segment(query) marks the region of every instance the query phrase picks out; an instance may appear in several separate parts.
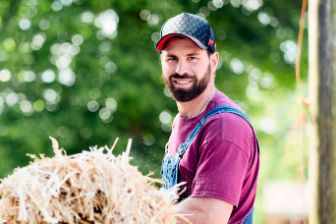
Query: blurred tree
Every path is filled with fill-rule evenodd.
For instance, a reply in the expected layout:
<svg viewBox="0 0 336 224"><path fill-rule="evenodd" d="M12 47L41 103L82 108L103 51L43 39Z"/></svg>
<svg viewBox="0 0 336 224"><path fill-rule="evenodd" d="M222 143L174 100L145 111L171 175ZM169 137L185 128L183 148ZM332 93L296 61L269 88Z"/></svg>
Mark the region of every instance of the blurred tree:
<svg viewBox="0 0 336 224"><path fill-rule="evenodd" d="M175 103L169 98L162 82L158 53L154 49L162 22L168 18L182 11L197 13L207 18L214 28L217 38L217 44L221 58L221 64L216 77L217 86L235 100L239 102L255 121L262 143L279 141L288 127L288 122L274 123L266 113L273 110L276 116L282 116L283 112L278 101L291 92L294 87L293 82L297 31L299 18L300 2L296 1L229 0L193 0L179 1L167 0L158 2L154 0L104 1L62 0L45 1L39 0L9 0L0 2L0 152L2 160L0 167L0 175L5 176L16 166L26 164L27 160L26 153L43 153L50 154L51 148L48 136L54 136L69 153L74 153L91 145L111 145L118 136L120 141L116 149L117 153L124 150L128 138L133 138L132 154L136 158L134 162L145 172L152 171L157 175L165 143L168 137L171 123L176 112ZM278 124L281 131L275 135L274 128ZM306 63L302 70L306 72Z"/></svg>
<svg viewBox="0 0 336 224"><path fill-rule="evenodd" d="M294 67L301 1L225 0L113 0L109 1L59 0L44 1L40 0L1 0L0 5L0 157L0 176L7 176L15 167L26 165L28 160L26 153L40 153L51 154L51 146L48 136L56 137L69 154L75 153L92 145L112 145L116 138L120 139L115 150L117 154L125 149L128 138L133 138L132 154L134 163L145 173L152 171L158 177L165 144L169 135L171 123L177 111L174 102L169 97L161 79L159 56L154 47L159 35L160 27L166 19L183 11L199 14L207 18L213 27L217 38L217 45L221 59L216 78L216 85L245 109L256 127L262 148L262 159L261 180L278 176L294 175L295 172L285 172L278 158L282 155L291 121L297 112L293 106L296 102ZM307 74L307 52L304 46L301 72ZM291 156L298 155L298 150L291 150ZM262 190L258 197L262 196Z"/></svg>

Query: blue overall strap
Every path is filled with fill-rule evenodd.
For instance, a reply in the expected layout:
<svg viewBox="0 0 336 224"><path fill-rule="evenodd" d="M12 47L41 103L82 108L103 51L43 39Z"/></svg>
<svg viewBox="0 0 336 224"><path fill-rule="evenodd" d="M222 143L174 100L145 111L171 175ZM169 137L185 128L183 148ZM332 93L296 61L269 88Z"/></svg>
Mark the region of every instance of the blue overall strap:
<svg viewBox="0 0 336 224"><path fill-rule="evenodd" d="M183 155L189 147L189 146L198 133L204 125L207 120L213 116L220 113L232 113L240 116L244 119L252 126L250 121L246 114L240 110L231 106L223 105L214 108L207 113L200 121L193 130L184 143L181 144L178 150L178 157L181 159Z"/></svg>
<svg viewBox="0 0 336 224"><path fill-rule="evenodd" d="M246 115L242 111L230 106L226 106L222 105L224 106L219 106L214 108L207 113L199 122L195 127L187 138L185 142L179 145L178 150L176 156L173 156L166 153L162 163L161 172L164 182L163 188L168 189L176 185L178 181L178 169L180 161L193 140L209 118L217 114L227 112L236 114L240 116L244 119L249 123L250 122Z"/></svg>

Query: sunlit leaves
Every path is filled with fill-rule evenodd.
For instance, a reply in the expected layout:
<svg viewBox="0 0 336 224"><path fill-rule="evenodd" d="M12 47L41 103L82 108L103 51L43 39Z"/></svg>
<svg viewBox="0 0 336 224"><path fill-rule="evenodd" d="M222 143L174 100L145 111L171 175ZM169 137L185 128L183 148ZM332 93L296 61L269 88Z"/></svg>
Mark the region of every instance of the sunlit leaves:
<svg viewBox="0 0 336 224"><path fill-rule="evenodd" d="M0 152L4 157L4 166L0 166L0 174L4 174L19 164L23 164L26 159L24 154L42 151L50 151L48 136L55 136L67 149L75 151L96 144L104 145L113 144L115 137L120 137L122 150L123 139L134 138L133 152L143 169L157 171L176 111L176 106L162 83L159 56L154 47L159 37L160 27L166 19L182 11L187 11L206 17L213 26L217 39L217 44L220 56L220 63L216 77L216 85L256 117L264 115L266 95L293 86L292 75L296 46L295 42L299 5L292 2L252 0L219 0L157 1L151 0L105 1L61 0L45 1L39 0L11 1L0 1L0 102ZM270 121L274 117L269 117L256 122L257 130L266 135L272 135L277 124ZM140 162L147 160L146 167Z"/></svg>

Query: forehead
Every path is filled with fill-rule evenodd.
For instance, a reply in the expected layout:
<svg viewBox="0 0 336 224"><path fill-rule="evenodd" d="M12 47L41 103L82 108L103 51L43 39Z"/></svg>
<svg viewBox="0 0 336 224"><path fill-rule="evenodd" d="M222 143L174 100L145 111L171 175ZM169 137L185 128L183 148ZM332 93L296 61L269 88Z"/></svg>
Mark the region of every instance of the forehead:
<svg viewBox="0 0 336 224"><path fill-rule="evenodd" d="M173 53L171 54L178 53L202 53L207 51L203 49L202 49L191 40L189 38L183 37L173 37L168 40L163 51L161 51L165 54L169 53L167 54Z"/></svg>

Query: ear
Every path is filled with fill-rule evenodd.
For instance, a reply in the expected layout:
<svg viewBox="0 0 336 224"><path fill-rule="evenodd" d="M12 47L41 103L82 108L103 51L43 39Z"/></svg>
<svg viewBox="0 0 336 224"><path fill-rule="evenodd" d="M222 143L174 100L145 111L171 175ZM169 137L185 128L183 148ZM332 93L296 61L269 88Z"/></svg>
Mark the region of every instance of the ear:
<svg viewBox="0 0 336 224"><path fill-rule="evenodd" d="M211 69L213 72L214 74L216 70L219 62L219 55L217 51L215 52L214 53L210 55L210 61Z"/></svg>
<svg viewBox="0 0 336 224"><path fill-rule="evenodd" d="M164 50L163 49L160 53L160 58L161 66L163 61L164 59L164 58L167 54L168 53Z"/></svg>

